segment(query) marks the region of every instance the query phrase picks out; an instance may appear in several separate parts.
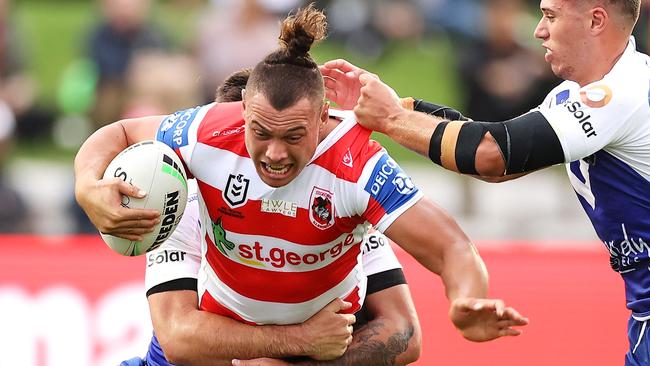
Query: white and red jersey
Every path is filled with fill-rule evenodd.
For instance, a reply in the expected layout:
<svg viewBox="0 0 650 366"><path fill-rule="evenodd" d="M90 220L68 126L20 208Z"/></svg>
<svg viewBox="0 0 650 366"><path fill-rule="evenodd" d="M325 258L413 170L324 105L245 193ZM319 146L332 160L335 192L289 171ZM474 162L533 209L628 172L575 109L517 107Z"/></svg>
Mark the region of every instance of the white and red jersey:
<svg viewBox="0 0 650 366"><path fill-rule="evenodd" d="M198 292L202 309L250 323L263 324L290 324L303 322L337 297L353 302L352 313L360 308L365 294L366 279L361 262L361 242L371 223L382 232L400 215L420 199L421 194L408 177L378 143L369 140L370 131L357 124L350 112L331 112L346 117L318 146L310 162L292 182L280 188L269 187L260 179L245 147L242 103L215 103L172 114L162 121L157 138L174 149L198 184L201 223L202 261L198 279Z"/></svg>
<svg viewBox="0 0 650 366"><path fill-rule="evenodd" d="M201 265L202 252L201 245L201 229L197 187L195 179L189 179L187 204L181 220L175 230L165 242L156 249L147 253L145 283L146 292L162 292L181 289L186 290L196 289L196 281ZM370 230L364 237L361 245L362 251L362 263L364 272L368 277L384 272L401 269L402 267L390 245L390 241L381 233L375 230ZM193 282L174 284L168 287L164 285L176 281L190 278ZM372 285L382 290L391 287L393 285L381 283Z"/></svg>

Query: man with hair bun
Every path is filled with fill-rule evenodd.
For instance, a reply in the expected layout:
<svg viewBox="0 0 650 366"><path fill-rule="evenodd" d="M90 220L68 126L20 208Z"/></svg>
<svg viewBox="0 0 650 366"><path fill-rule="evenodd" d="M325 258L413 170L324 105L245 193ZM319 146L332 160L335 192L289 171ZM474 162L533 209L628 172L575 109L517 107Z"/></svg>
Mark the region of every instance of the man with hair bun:
<svg viewBox="0 0 650 366"><path fill-rule="evenodd" d="M121 194L142 198L146 193L117 179L99 179L111 159L130 144L154 138L171 146L184 163L188 176L197 178L201 216L202 262L198 279L199 308L248 324L300 324L326 307L337 316L327 325L340 330L332 339L326 352L298 347L303 341L300 332L286 332L276 345L263 350L258 357L282 358L298 354L321 360L337 358L364 338L352 336L353 315L362 305L368 285L360 261L360 244L370 225L392 238L424 266L441 277L450 303L449 317L463 336L471 341L483 341L521 334L512 327L527 324L527 319L501 301L487 298L488 283L486 268L472 243L451 217L424 197L408 176L378 143L370 140L370 131L357 124L351 112L330 110L325 101L322 75L309 53L312 44L324 38L326 26L325 15L309 5L283 21L280 47L253 68L241 103L214 103L166 115L118 121L95 132L81 147L75 160L75 197L101 232L137 241L143 234L151 231L160 215L157 211L121 208ZM240 334L235 327L202 334L200 324L179 338L175 332L158 332L156 317L152 320L166 358L173 363L215 364L206 349L222 340L229 343L234 358L252 354L251 348L265 337L262 330L254 336ZM329 134L324 134L330 115L342 121ZM405 343L415 342L418 335L410 331L399 336ZM384 333L379 341L391 348ZM282 362L278 360L260 360L256 363ZM399 354L390 359L399 364Z"/></svg>
<svg viewBox="0 0 650 366"><path fill-rule="evenodd" d="M253 349L249 357L258 357L261 353L255 349L272 348L283 332L295 331L296 326L263 326L242 324L224 316L198 310L197 279L201 263L201 243L198 195L195 180L189 180L187 205L177 228L160 247L146 254L147 259L145 287L152 318L158 319L158 330L171 329L176 324L200 324L207 332L234 327L243 335L247 331L253 335L263 327L267 334ZM393 359L396 364L406 364L418 359L421 344L419 322L401 266L392 249L389 240L381 233L374 231L365 235L361 244L363 269L368 279L366 296L362 309L356 312L353 337L366 337L370 342L360 342L347 350L342 357L335 361L341 364L374 365ZM242 93L252 69L244 69L233 74L220 85L214 98L217 103L242 101ZM335 314L324 309L299 326L304 330L304 343L317 345L320 339L326 339L329 328L325 326ZM139 357L123 362L120 366L142 366L145 361L148 366L170 366L154 333L144 360ZM235 357L227 351L227 343L218 338L214 347L220 351L211 353L212 359L229 359ZM331 117L326 127L329 131L341 122ZM165 311L165 306L171 303L183 304L172 311ZM268 359L247 361L243 363L281 362ZM389 335L387 342L380 341L381 334ZM411 342L403 335L413 334ZM319 364L319 361L310 360L311 364ZM390 341L392 347L386 347Z"/></svg>

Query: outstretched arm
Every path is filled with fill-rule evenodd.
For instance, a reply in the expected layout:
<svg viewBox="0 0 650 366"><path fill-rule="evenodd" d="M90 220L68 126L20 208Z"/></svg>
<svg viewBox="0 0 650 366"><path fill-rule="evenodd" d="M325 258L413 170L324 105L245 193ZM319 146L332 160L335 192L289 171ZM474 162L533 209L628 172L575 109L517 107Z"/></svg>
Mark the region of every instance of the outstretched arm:
<svg viewBox="0 0 650 366"><path fill-rule="evenodd" d="M441 277L450 303L450 318L465 338L474 341L486 341L506 335L518 335L520 331L510 328L514 325L524 325L529 322L512 308L506 308L501 300L486 299L488 292L488 277L486 268L475 247L454 220L441 209L426 198L422 198L413 206L407 210L392 223L385 232L388 237L395 241L424 266Z"/></svg>
<svg viewBox="0 0 650 366"><path fill-rule="evenodd" d="M345 109L353 109L360 124L369 129L386 134L398 143L428 158L431 139L438 125L443 122L449 122L449 118L465 120L467 119L456 111L448 115L444 113L438 113L434 110L429 110L427 103L420 102L422 113L415 110L415 100L408 98L400 99L396 92L380 80L378 76L356 66L342 59L337 59L325 63L320 69L324 77L327 97ZM505 170L505 162L499 150L499 146L489 133L481 139L477 152L476 171L482 176L502 176Z"/></svg>
<svg viewBox="0 0 650 366"><path fill-rule="evenodd" d="M394 91L377 77L343 60L335 60L327 63L321 68L327 78L325 82L328 98L341 98L343 103L351 104L353 98L358 97L354 110L360 124L368 128L385 134L400 144L430 159L446 169L465 174L482 177L494 182L493 178L508 175L508 178L500 178L496 181L509 180L541 168L564 162L566 158L557 133L543 114L538 111L531 112L507 121L495 122L480 122L468 121L454 109L447 113L447 109L440 110L428 108L437 106L421 102L417 104L408 103L409 98L400 99Z"/></svg>

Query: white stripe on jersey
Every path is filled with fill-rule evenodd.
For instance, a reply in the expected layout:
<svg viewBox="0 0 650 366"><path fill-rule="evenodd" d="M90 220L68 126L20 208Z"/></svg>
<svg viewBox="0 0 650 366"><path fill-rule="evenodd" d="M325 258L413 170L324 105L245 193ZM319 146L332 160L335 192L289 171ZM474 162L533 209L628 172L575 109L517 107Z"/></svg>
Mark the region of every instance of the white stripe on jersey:
<svg viewBox="0 0 650 366"><path fill-rule="evenodd" d="M310 158L309 164L315 160L336 143L342 137L352 129L357 123L352 112L346 113L341 113L342 111L336 111L330 108L329 113L332 116L344 118L318 145L315 152L311 160Z"/></svg>
<svg viewBox="0 0 650 366"><path fill-rule="evenodd" d="M350 294L358 287L360 300L359 305L363 304L367 282L367 278L363 272L363 267L359 264L350 272L346 278L334 287L315 298L309 301L294 304L263 301L259 301L240 295L223 283L204 258L199 278L199 293L200 299L206 291L221 304L247 321L259 324L276 324L281 325L302 323L323 308L335 298L344 298Z"/></svg>
<svg viewBox="0 0 650 366"><path fill-rule="evenodd" d="M188 130L188 144L179 148L183 160L188 167L190 166L193 155L195 143L196 143L198 134L198 129L201 124L193 121L202 121L205 116L208 112L216 103L212 103L201 107L190 126Z"/></svg>

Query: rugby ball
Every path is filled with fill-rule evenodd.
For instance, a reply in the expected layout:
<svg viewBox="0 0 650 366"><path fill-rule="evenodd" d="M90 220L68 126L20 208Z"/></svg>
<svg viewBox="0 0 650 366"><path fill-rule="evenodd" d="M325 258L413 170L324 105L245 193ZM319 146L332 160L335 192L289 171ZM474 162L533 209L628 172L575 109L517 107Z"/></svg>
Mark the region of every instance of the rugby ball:
<svg viewBox="0 0 650 366"><path fill-rule="evenodd" d="M158 210L161 214L159 223L151 233L143 235L143 240L138 242L101 233L102 238L111 249L120 254L127 256L136 256L141 255L158 247L170 236L180 221L187 202L187 178L181 162L176 154L170 147L159 141L144 141L128 147L117 155L110 163L104 173L103 178L112 178L116 177L147 192L146 196L141 199L126 196L122 196L122 206L128 208L141 208Z"/></svg>

